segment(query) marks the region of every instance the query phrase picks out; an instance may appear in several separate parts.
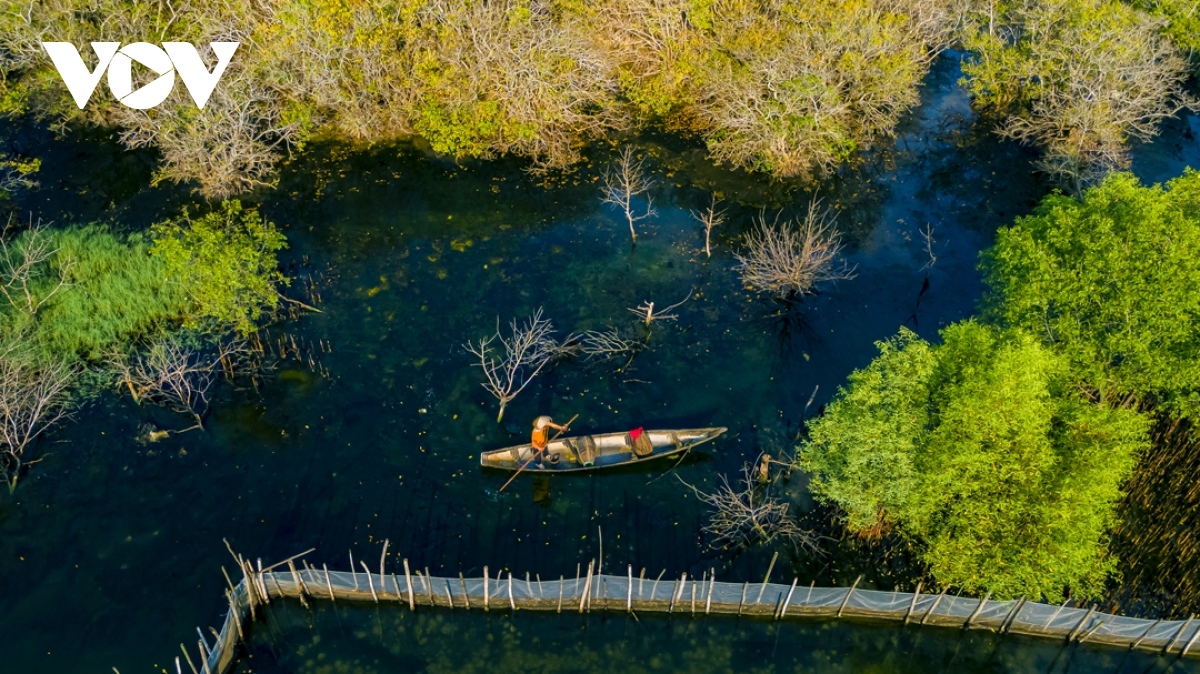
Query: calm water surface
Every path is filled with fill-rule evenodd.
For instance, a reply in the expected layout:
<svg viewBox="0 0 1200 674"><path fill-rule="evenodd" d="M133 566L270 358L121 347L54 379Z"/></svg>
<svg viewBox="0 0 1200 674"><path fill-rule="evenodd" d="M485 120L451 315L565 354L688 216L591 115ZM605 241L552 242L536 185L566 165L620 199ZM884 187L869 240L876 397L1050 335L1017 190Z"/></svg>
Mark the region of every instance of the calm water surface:
<svg viewBox="0 0 1200 674"><path fill-rule="evenodd" d="M42 447L46 456L12 497L0 496L0 672L172 672L178 644L222 615L222 566L231 567L222 538L248 557L277 560L315 546L309 561L345 569L350 558L378 560L384 538L393 553L435 573L477 575L485 565L550 576L570 573L603 550L605 564L691 574L714 568L723 580L761 580L771 548L735 556L711 550L698 532L707 515L679 479L705 488L765 451L777 456L852 370L870 361L876 342L906 325L925 337L971 313L982 291L975 259L998 226L1029 210L1048 189L1029 170L1030 153L999 141L974 122L949 58L930 76L923 107L906 123L892 148L821 182L816 191L712 167L699 148L671 138L639 140L659 183L653 197L659 212L632 247L624 221L598 204L596 177L612 148L594 146L590 166L547 185L507 161L456 166L407 145L362 148L316 143L285 168L278 189L259 196L262 211L290 237L284 267L297 281L294 296L319 296L322 312L271 324L263 338L303 351L258 383L221 387L205 430L139 444L145 425L183 429L185 421L108 394L81 411ZM1200 671L1194 663L1165 665L1151 658L978 635L842 624L772 625L591 617L453 615L339 608L307 616L298 609L279 610L257 635L245 671L433 671L490 668L739 671ZM629 308L650 300L660 307L685 299L674 322L656 323L632 364L567 362L542 375L509 407L502 425L463 344L542 307L562 335L610 326L641 330ZM499 494L505 475L480 471L479 451L525 440L532 417L571 418L579 432L722 425L730 432L683 461L580 477L522 478ZM758 212L796 214L815 196L836 210L859 276L790 307L751 296L739 283L731 250ZM22 206L55 221L106 219L141 227L189 200L182 190L148 189L149 162L96 140L50 143L43 185ZM775 573L824 584L849 584L861 572L864 587L906 584L905 565L830 540L826 557L783 555ZM1138 150L1147 175L1173 176L1195 151L1180 126L1170 139ZM711 191L731 202L730 222L715 232L713 258L703 255L703 233L687 212L706 204ZM801 475L795 475L779 494L819 521ZM917 232L928 224L935 231L933 267Z"/></svg>

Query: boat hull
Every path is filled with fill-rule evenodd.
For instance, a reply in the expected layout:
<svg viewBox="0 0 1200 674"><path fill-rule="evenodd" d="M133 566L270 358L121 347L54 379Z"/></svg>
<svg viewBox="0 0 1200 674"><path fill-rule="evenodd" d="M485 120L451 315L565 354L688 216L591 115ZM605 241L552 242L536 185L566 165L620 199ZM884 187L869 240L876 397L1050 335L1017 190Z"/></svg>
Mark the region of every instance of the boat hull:
<svg viewBox="0 0 1200 674"><path fill-rule="evenodd" d="M647 461L677 455L705 442L712 440L727 430L724 426L710 428L644 431L653 447L652 452L638 457L633 450L633 443L627 432L600 434L557 439L548 444L548 453L544 460L545 469L538 469L535 461L529 465L528 470L545 473L590 471L626 465L634 465ZM483 452L480 457L481 467L514 471L528 463L533 456L532 445L525 444ZM588 452L587 439L593 443L592 465L585 465ZM559 457L556 464L553 456Z"/></svg>

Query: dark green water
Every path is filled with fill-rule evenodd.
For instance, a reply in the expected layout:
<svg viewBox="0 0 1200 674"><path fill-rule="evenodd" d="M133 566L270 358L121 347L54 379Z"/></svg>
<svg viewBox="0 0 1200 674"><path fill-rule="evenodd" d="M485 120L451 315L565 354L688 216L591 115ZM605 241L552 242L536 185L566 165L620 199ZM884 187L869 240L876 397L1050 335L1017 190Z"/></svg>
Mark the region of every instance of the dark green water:
<svg viewBox="0 0 1200 674"><path fill-rule="evenodd" d="M727 617L703 619L641 615L635 620L622 614L557 615L520 611L513 615L421 610L416 614L392 606L351 608L322 602L311 614L290 601L287 607L273 612L268 624L259 624L238 670L239 674L372 674L386 672L470 673L565 672L608 672L617 673L686 672L690 674L816 672L870 674L998 673L1065 673L1101 672L1146 674L1189 671L1176 657L1160 658L1113 649L1064 647L1061 643L1009 635L1002 638L985 632L829 621L775 623Z"/></svg>
<svg viewBox="0 0 1200 674"><path fill-rule="evenodd" d="M309 560L343 570L353 557L376 562L385 537L392 552L436 573L478 575L484 565L555 577L598 555L601 528L605 564L695 574L713 567L724 581L761 579L772 549L735 556L710 550L698 533L707 515L677 478L704 487L758 455L789 447L816 387L811 413L903 323L932 339L941 326L970 315L982 289L974 260L997 226L1030 209L1047 189L1029 170L1030 153L996 140L973 120L948 59L930 76L925 105L907 124L891 149L822 182L815 193L836 209L860 275L790 308L753 297L740 286L730 248L760 208L796 213L813 196L799 186L723 171L705 162L702 149L671 139L643 139L659 184L654 198L659 213L632 248L624 222L598 204L595 178L608 149L593 148L595 165L547 187L508 161L454 166L407 145L360 148L316 143L285 168L279 189L259 196L263 211L289 234L285 271L317 288L323 312L269 325L266 340L295 339L320 365L285 361L260 387L223 386L206 429L147 445L134 441L144 423L183 428L186 423L111 394L82 410L41 448L45 457L12 497L0 495L0 672L158 672L222 614L224 538L245 555L270 562L315 546ZM841 625L771 626L596 619L564 621L518 616L519 631L543 623L567 651L585 633L589 658L615 649L629 668L658 652L664 669L689 667L698 642L738 654L725 669L787 668L805 671L924 671L920 664L960 662L1018 672L1025 661L1046 669L1057 655L1055 644L1004 643L993 665L978 637ZM467 616L346 615L346 629L324 629L332 616L319 615L314 633L298 612L256 648L255 671L308 671L291 648L319 636L329 658L346 660L362 649L378 651L369 668L409 670L448 658L480 663L485 658L450 637L464 633L510 666L558 668L524 661L507 619ZM613 325L637 327L629 308L651 299L661 308L691 294L673 323L658 324L630 369L569 361L538 378L509 408L503 426L462 344L542 306L562 334ZM501 495L505 475L480 471L478 451L522 441L537 414L576 415L581 433L646 427L728 426L730 432L666 475L669 464L581 477L521 478ZM183 190L149 189L149 162L96 140L48 143L44 185L21 205L57 222L105 218L140 227L189 201ZM830 542L827 558L783 556L776 573L822 584L848 584L862 572L865 588L905 581L904 565ZM1151 180L1174 176L1195 150L1189 119L1159 143L1139 149L1139 168ZM715 233L713 258L704 258L702 232L687 213L706 202L711 189L734 203L730 222ZM1158 670L1155 659L1084 648L1070 671ZM419 660L405 661L408 645L370 640L373 621L403 622L427 640ZM927 260L916 232L932 224L937 258L923 293ZM799 474L785 494L799 509L813 509Z"/></svg>

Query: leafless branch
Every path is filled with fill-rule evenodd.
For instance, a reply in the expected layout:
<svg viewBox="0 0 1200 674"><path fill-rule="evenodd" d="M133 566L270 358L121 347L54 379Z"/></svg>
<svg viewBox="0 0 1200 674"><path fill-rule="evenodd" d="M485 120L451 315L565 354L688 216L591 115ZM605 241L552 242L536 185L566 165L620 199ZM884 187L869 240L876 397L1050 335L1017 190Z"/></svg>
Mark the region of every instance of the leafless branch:
<svg viewBox="0 0 1200 674"><path fill-rule="evenodd" d="M672 321L677 320L678 316L670 312L683 304L691 298L692 293L690 293L681 301L655 312L654 306L654 302L650 301L644 302L636 308L628 308L628 310L644 320L644 324L648 327L653 321Z"/></svg>
<svg viewBox="0 0 1200 674"><path fill-rule="evenodd" d="M705 211L691 210L691 216L704 226L705 236L705 251L707 256L711 258L711 232L713 228L719 226L725 222L726 214L726 209L716 209L720 201L713 193L710 204Z"/></svg>
<svg viewBox="0 0 1200 674"><path fill-rule="evenodd" d="M920 232L923 244L923 248L928 258L925 264L921 267L920 271L924 271L931 270L937 261L937 256L934 250L935 239L933 238L934 231L931 225L927 223Z"/></svg>
<svg viewBox="0 0 1200 674"><path fill-rule="evenodd" d="M624 335L614 327L603 331L587 331L581 337L581 351L587 359L599 361L626 357L630 359L645 346L645 341L629 336Z"/></svg>
<svg viewBox="0 0 1200 674"><path fill-rule="evenodd" d="M610 204L620 208L627 219L633 240L637 239L635 223L655 215L649 191L654 183L645 175L643 159L636 159L633 147L626 146L622 150L616 162L605 171L602 187L602 203ZM645 212L640 214L635 213L634 198L645 194L646 206Z"/></svg>
<svg viewBox="0 0 1200 674"><path fill-rule="evenodd" d="M136 354L129 358L111 357L110 363L117 373L118 383L129 391L135 401L153 403L191 417L196 424L191 428L202 428L202 418L208 406L208 393L220 368L232 371L232 361L248 353L248 346L242 341L224 342L218 345L216 354L205 357L197 350L174 340L165 340L152 344L145 352Z"/></svg>
<svg viewBox="0 0 1200 674"><path fill-rule="evenodd" d="M24 232L16 235L13 225L14 220L11 216L0 235L0 292L14 310L34 315L50 298L69 285L66 280L72 262L65 257L55 260L55 273L57 278L50 281L49 288L39 282L50 270L50 260L59 255L46 226L39 221L30 225Z"/></svg>
<svg viewBox="0 0 1200 674"><path fill-rule="evenodd" d="M483 370L486 380L482 385L490 393L497 398L500 404L497 422L501 421L506 407L542 370L556 355L561 353L562 344L572 340L568 339L561 343L553 338L552 322L542 317L543 310L539 308L524 324L519 324L515 318L510 324L510 333L507 337L501 333L498 321L495 333L476 342L469 342L463 347L480 360L474 364Z"/></svg>
<svg viewBox="0 0 1200 674"><path fill-rule="evenodd" d="M786 540L811 553L820 553L819 536L800 527L796 521L789 516L789 504L780 502L769 495L769 488L756 486L752 468L746 464L738 490L731 486L726 476L719 475L720 484L714 492L706 493L676 476L686 486L704 503L711 507L709 523L701 529L714 537L714 544L727 548L745 548L759 542L768 543L778 539Z"/></svg>
<svg viewBox="0 0 1200 674"><path fill-rule="evenodd" d="M833 225L833 218L828 210L820 208L818 202L810 203L805 219L798 226L786 221L780 224L777 217L772 224L760 216L756 228L745 235L746 253L734 255L739 260L744 283L748 286L774 295L784 300L812 292L817 283L855 278L855 267L843 261L840 265L834 264L843 247Z"/></svg>
<svg viewBox="0 0 1200 674"><path fill-rule="evenodd" d="M6 346L0 354L0 471L11 490L15 488L21 472L24 453L47 429L69 416L70 406L69 388L77 372L76 368L60 362L45 363L22 351L17 341Z"/></svg>

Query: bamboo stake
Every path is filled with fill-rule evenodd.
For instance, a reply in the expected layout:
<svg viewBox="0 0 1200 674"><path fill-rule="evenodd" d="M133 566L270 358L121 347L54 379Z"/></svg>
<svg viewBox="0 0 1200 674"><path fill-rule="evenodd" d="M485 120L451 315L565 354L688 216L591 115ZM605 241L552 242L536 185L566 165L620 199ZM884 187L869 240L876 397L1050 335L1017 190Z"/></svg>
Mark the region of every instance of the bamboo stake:
<svg viewBox="0 0 1200 674"><path fill-rule="evenodd" d="M409 564L407 558L403 558L403 563L406 579L406 588L410 610L415 611L415 603L413 594L412 583Z"/></svg>
<svg viewBox="0 0 1200 674"><path fill-rule="evenodd" d="M485 611L490 611L490 597L488 583L489 585L489 578L488 567L485 565L483 569L483 579L484 605Z"/></svg>
<svg viewBox="0 0 1200 674"><path fill-rule="evenodd" d="M359 588L359 586L355 568L353 562L352 550L349 552L350 566L352 577L354 584L354 589L356 592Z"/></svg>
<svg viewBox="0 0 1200 674"><path fill-rule="evenodd" d="M742 591L741 595L741 599L739 603L737 615L740 616L742 613L748 587L748 582L744 582Z"/></svg>
<svg viewBox="0 0 1200 674"><path fill-rule="evenodd" d="M691 613L694 616L696 608L696 580L693 578L691 585L691 599L690 603Z"/></svg>
<svg viewBox="0 0 1200 674"><path fill-rule="evenodd" d="M1026 601L1026 597L1022 596L1016 603L1008 615L1002 623L1000 632L1003 634L1008 632L1019 617L1020 614Z"/></svg>
<svg viewBox="0 0 1200 674"><path fill-rule="evenodd" d="M533 595L532 588L530 582L530 575L527 570L525 580L527 588L527 593L531 599Z"/></svg>
<svg viewBox="0 0 1200 674"><path fill-rule="evenodd" d="M263 569L262 570L261 558L257 559L259 581L263 592L263 597L268 606L270 603L270 599L268 591L266 587Z"/></svg>
<svg viewBox="0 0 1200 674"><path fill-rule="evenodd" d="M645 574L646 570L645 567L642 567L639 577L639 590L638 594L639 600L642 599L644 587Z"/></svg>
<svg viewBox="0 0 1200 674"><path fill-rule="evenodd" d="M305 597L307 593L307 588L304 583L293 562L289 559L288 566L294 583L297 586L301 603L305 608L309 608Z"/></svg>
<svg viewBox="0 0 1200 674"><path fill-rule="evenodd" d="M798 582L798 577L794 577L794 580L788 593L780 612L779 617L780 619L784 618L791 601L792 596Z"/></svg>
<svg viewBox="0 0 1200 674"><path fill-rule="evenodd" d="M811 601L812 593L815 587L815 580L810 582L810 587L806 596L805 605L806 607L811 606Z"/></svg>
<svg viewBox="0 0 1200 674"><path fill-rule="evenodd" d="M715 584L715 570L710 569L709 587L708 590L705 605L705 615L710 615L712 595Z"/></svg>
<svg viewBox="0 0 1200 674"><path fill-rule="evenodd" d="M515 613L516 609L513 593L513 577L511 571L508 574L508 595L510 602L510 606Z"/></svg>
<svg viewBox="0 0 1200 674"><path fill-rule="evenodd" d="M1058 608L1045 625L1041 628L1041 632L1045 632L1058 616L1065 608L1070 601L1069 599L1065 601Z"/></svg>
<svg viewBox="0 0 1200 674"><path fill-rule="evenodd" d="M328 591L331 601L336 601L334 593L332 589L331 580L327 565L323 563L323 569L325 573L325 577Z"/></svg>
<svg viewBox="0 0 1200 674"><path fill-rule="evenodd" d="M394 572L390 574L393 584L393 588L398 602L403 602L403 598L400 592L399 588L398 579Z"/></svg>
<svg viewBox="0 0 1200 674"><path fill-rule="evenodd" d="M190 655L182 643L181 642L180 647L182 652L183 652L185 659L189 666L193 674L199 674L193 662L190 657Z"/></svg>
<svg viewBox="0 0 1200 674"><path fill-rule="evenodd" d="M759 593L754 603L759 605L772 571L778 557L778 550L773 555Z"/></svg>
<svg viewBox="0 0 1200 674"><path fill-rule="evenodd" d="M985 594L983 599L979 602L970 616L964 624L962 628L967 629L971 627L975 619L984 608L990 598L991 593L990 591Z"/></svg>
<svg viewBox="0 0 1200 674"><path fill-rule="evenodd" d="M1067 642L1072 642L1077 634L1090 619L1095 612L1097 606L1093 604L1085 615L1070 632L1067 637Z"/></svg>
<svg viewBox="0 0 1200 674"><path fill-rule="evenodd" d="M1175 633L1174 637L1162 651L1163 654L1168 654L1180 638L1194 617L1194 615L1188 618L1180 627L1178 631Z"/></svg>
<svg viewBox="0 0 1200 674"><path fill-rule="evenodd" d="M449 579L444 579L445 588L447 593L448 605L452 611L454 607Z"/></svg>
<svg viewBox="0 0 1200 674"><path fill-rule="evenodd" d="M1090 629L1078 639L1077 643L1082 644L1106 623L1102 620Z"/></svg>
<svg viewBox="0 0 1200 674"><path fill-rule="evenodd" d="M1137 649L1147 637L1163 620L1160 618L1150 625L1147 629L1131 647L1131 651Z"/></svg>
<svg viewBox="0 0 1200 674"><path fill-rule="evenodd" d="M431 575L428 567L425 567L425 574L422 579L426 589L427 596L431 606L436 606L431 585Z"/></svg>
<svg viewBox="0 0 1200 674"><path fill-rule="evenodd" d="M385 563L388 545L389 546L389 539L385 539L381 556L380 563L380 573L381 579L386 577L385 570Z"/></svg>
<svg viewBox="0 0 1200 674"><path fill-rule="evenodd" d="M631 564L627 566L628 576L627 599L627 612L632 614L632 589L633 585L632 566Z"/></svg>
<svg viewBox="0 0 1200 674"><path fill-rule="evenodd" d="M379 603L378 597L373 586L372 574L369 569L364 562L359 561L364 569L368 582L370 591L373 599L375 603Z"/></svg>
<svg viewBox="0 0 1200 674"><path fill-rule="evenodd" d="M580 597L580 602L579 611L581 614L584 610L584 607L587 602L591 587L591 580L594 561L589 561L589 567L588 567L586 584L583 592Z"/></svg>
<svg viewBox="0 0 1200 674"><path fill-rule="evenodd" d="M911 616L920 597L923 582L919 582L909 607L904 617L903 624L908 624Z"/></svg>
<svg viewBox="0 0 1200 674"><path fill-rule="evenodd" d="M470 604L469 597L462 572L460 572L459 575L460 579L460 583L464 597L465 605L466 609L470 610Z"/></svg>
<svg viewBox="0 0 1200 674"><path fill-rule="evenodd" d="M1200 636L1200 626L1193 633L1193 634L1184 647L1180 654L1180 658L1185 657L1191 648Z"/></svg>
<svg viewBox="0 0 1200 674"><path fill-rule="evenodd" d="M240 640L244 641L244 635L238 610L235 604L234 595L231 593L226 593L234 623L236 629Z"/></svg>
<svg viewBox="0 0 1200 674"><path fill-rule="evenodd" d="M202 639L199 643L199 648L202 658L202 669L205 674L212 674L209 664L208 659L205 652L205 645Z"/></svg>
<svg viewBox="0 0 1200 674"><path fill-rule="evenodd" d="M852 595L858 584L863 579L861 574L855 581L849 589L838 610L836 617L840 618Z"/></svg>
<svg viewBox="0 0 1200 674"><path fill-rule="evenodd" d="M949 587L945 587L940 594L939 594L930 608L923 617L920 623L923 626L933 614L941 600L946 593Z"/></svg>
<svg viewBox="0 0 1200 674"><path fill-rule="evenodd" d="M270 577L275 587L276 592L278 593L281 598L285 596L285 594L279 584L274 571L269 571Z"/></svg>
<svg viewBox="0 0 1200 674"><path fill-rule="evenodd" d="M652 601L656 599L656 595L657 587L661 579L665 573L665 567L660 573L654 584L652 588L651 599Z"/></svg>
<svg viewBox="0 0 1200 674"><path fill-rule="evenodd" d="M556 612L561 614L563 597L563 593L565 584L565 577L562 575L560 575L560 591L559 593L557 610Z"/></svg>

